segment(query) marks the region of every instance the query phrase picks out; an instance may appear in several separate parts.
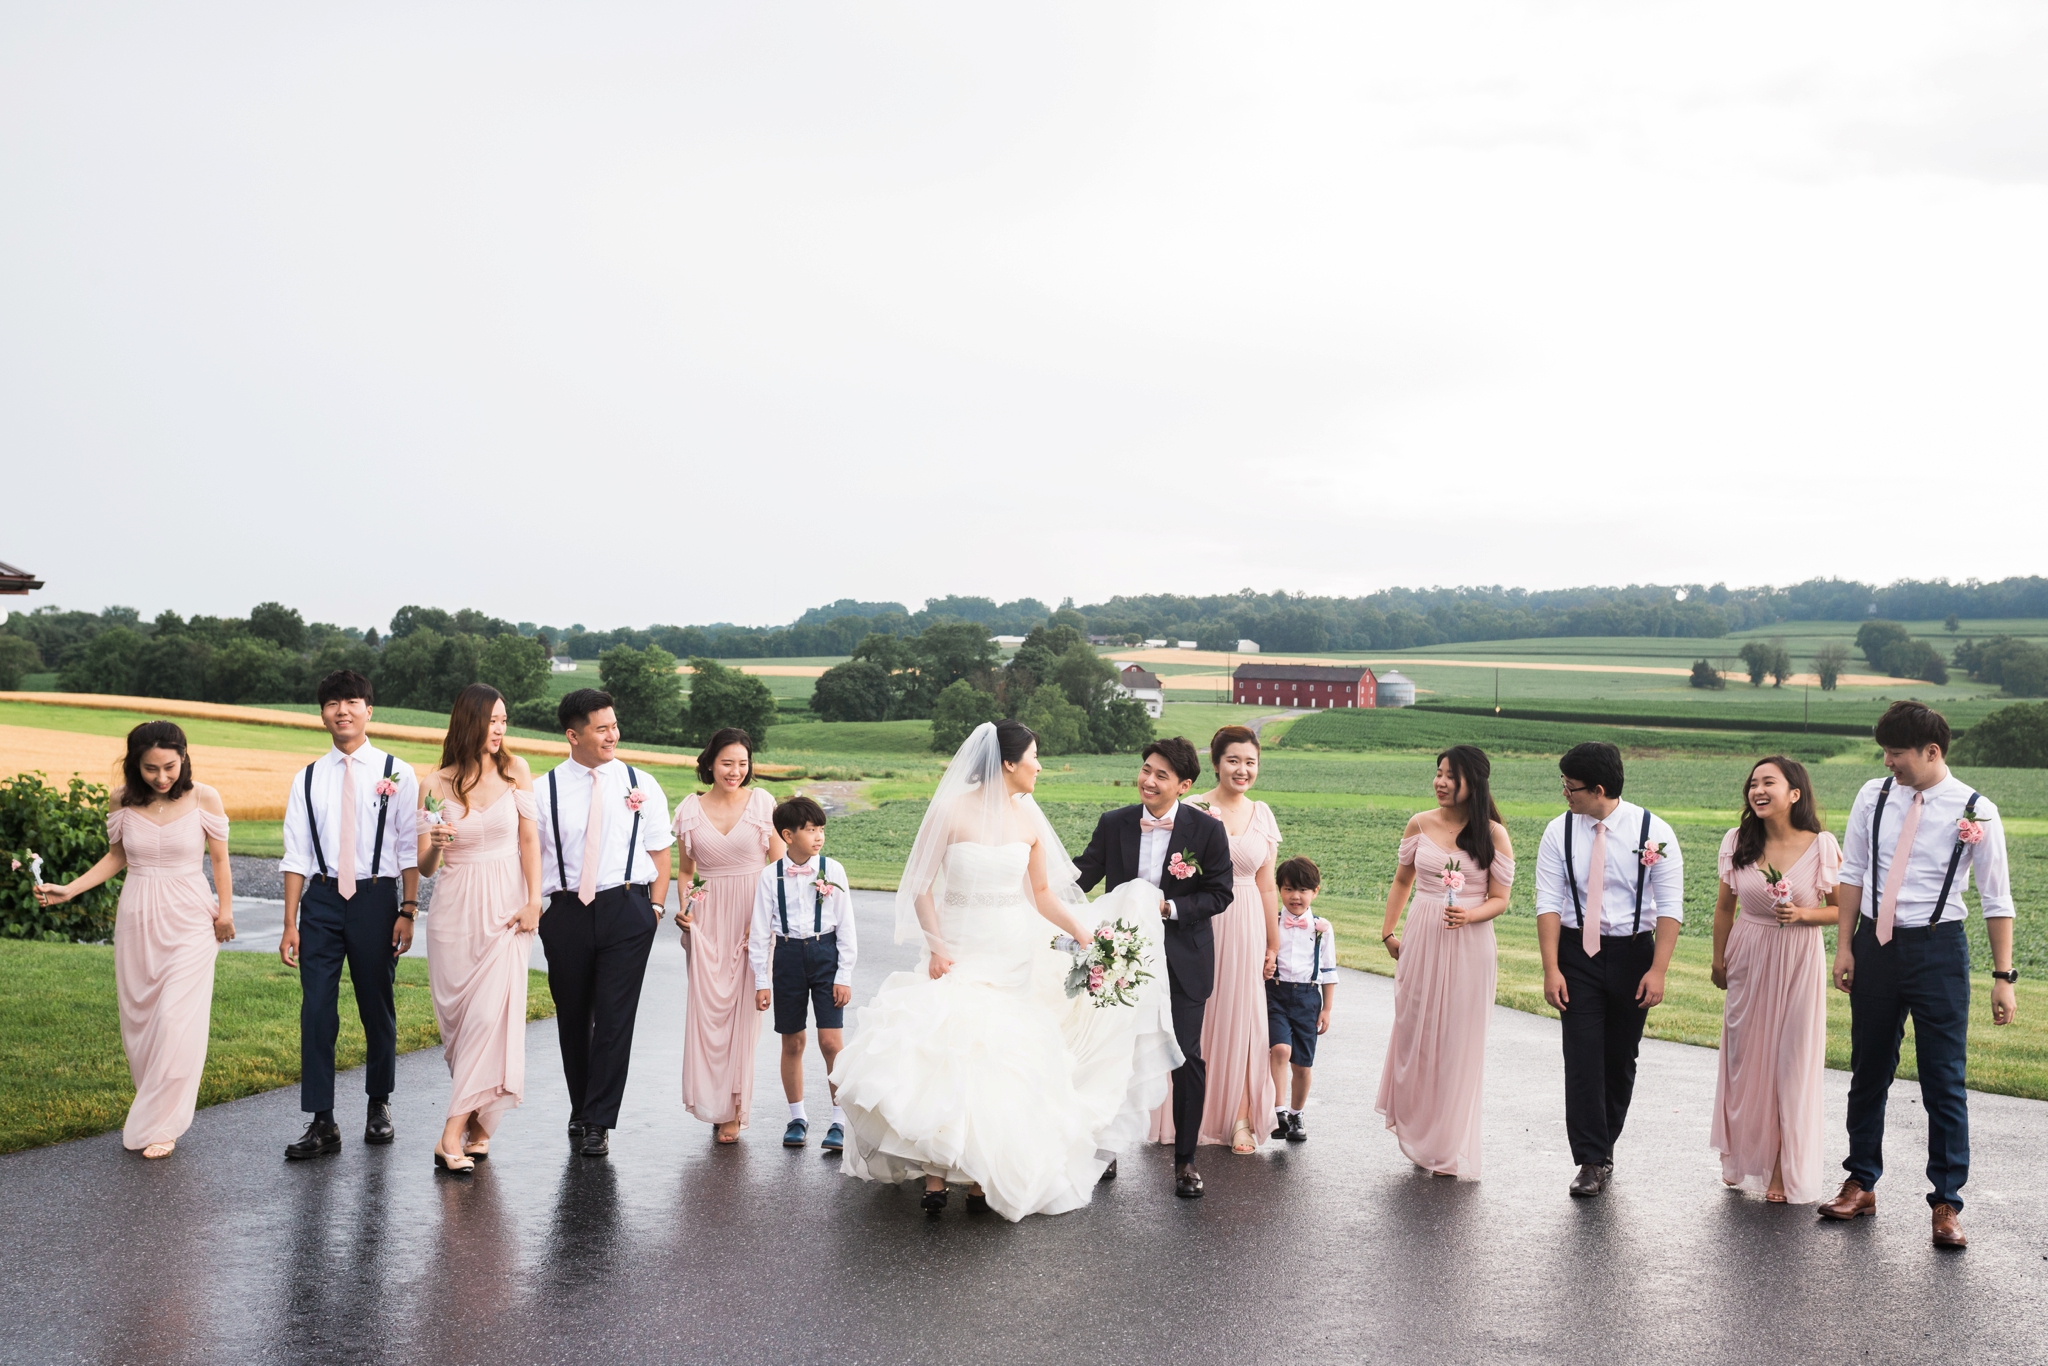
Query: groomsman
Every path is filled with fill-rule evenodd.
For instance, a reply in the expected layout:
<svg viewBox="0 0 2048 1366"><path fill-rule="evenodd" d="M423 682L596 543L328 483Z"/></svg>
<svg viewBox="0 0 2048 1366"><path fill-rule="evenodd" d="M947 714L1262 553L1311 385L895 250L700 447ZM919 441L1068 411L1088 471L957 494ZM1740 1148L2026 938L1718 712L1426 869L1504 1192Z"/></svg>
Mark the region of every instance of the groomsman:
<svg viewBox="0 0 2048 1366"><path fill-rule="evenodd" d="M1568 1137L1578 1172L1568 1190L1573 1197L1597 1197L1611 1180L1614 1146L1624 1126L1634 1086L1640 1040L1649 1010L1661 1002L1683 915L1683 869L1676 836L1665 821L1621 798L1625 770L1617 747L1592 741L1574 747L1559 760L1568 812L1549 823L1538 851L1536 901L1546 1000L1561 1013Z"/></svg>
<svg viewBox="0 0 2048 1366"><path fill-rule="evenodd" d="M333 1114L339 979L346 962L367 1044L365 1143L383 1146L395 1138L388 1099L395 1083L396 1019L393 989L397 959L411 946L417 902L416 833L417 782L411 767L367 742L373 692L369 681L349 669L325 676L316 689L321 718L334 743L329 752L305 768L289 787L283 829L284 927L279 950L282 963L301 972L301 1108L313 1115L302 1136L286 1147L287 1160L307 1159L339 1152L342 1138Z"/></svg>
<svg viewBox="0 0 2048 1366"><path fill-rule="evenodd" d="M606 1156L621 1104L645 967L669 887L673 842L665 796L653 779L614 758L621 733L611 695L591 688L567 693L557 708L572 755L535 784L547 906L540 922L571 1110L567 1130L586 1156Z"/></svg>
<svg viewBox="0 0 2048 1366"><path fill-rule="evenodd" d="M2004 1027L2016 1018L2012 938L2014 909L2002 826L1996 806L1949 772L1945 759L1952 735L1943 715L1916 702L1892 704L1874 728L1890 776L1866 783L1852 806L1838 883L1840 918L1833 976L1851 1002L1852 1077L1848 1101L1849 1175L1836 1198L1818 1207L1821 1217L1840 1221L1875 1213L1887 1100L1908 1015L1914 1023L1919 1078L1928 1128L1933 1245L1950 1250L1968 1245L1958 1221L1969 1163L1965 1052L1971 987L1963 895L1974 872L1993 963L1992 1024Z"/></svg>

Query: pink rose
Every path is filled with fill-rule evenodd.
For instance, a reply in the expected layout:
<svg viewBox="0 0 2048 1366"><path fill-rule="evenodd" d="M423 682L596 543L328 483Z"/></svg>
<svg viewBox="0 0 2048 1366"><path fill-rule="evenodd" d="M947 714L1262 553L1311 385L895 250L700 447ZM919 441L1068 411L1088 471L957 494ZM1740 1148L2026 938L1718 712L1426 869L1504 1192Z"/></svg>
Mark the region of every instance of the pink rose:
<svg viewBox="0 0 2048 1366"><path fill-rule="evenodd" d="M1092 966L1089 971L1089 991L1094 992L1101 990L1105 975L1104 970L1099 966Z"/></svg>
<svg viewBox="0 0 2048 1366"><path fill-rule="evenodd" d="M22 866L20 861L16 859L11 860L12 866L12 871L18 872Z"/></svg>
<svg viewBox="0 0 2048 1366"><path fill-rule="evenodd" d="M1098 926L1095 932L1095 938L1104 941L1113 941L1115 937L1112 927L1106 926Z"/></svg>
<svg viewBox="0 0 2048 1366"><path fill-rule="evenodd" d="M1964 843L1975 845L1981 842L1984 837L1984 831L1981 823L1970 819L1963 819L1959 821L1958 838Z"/></svg>
<svg viewBox="0 0 2048 1366"><path fill-rule="evenodd" d="M1789 903L1792 897L1792 892L1789 881L1781 880L1767 885L1767 889L1778 903Z"/></svg>
<svg viewBox="0 0 2048 1366"><path fill-rule="evenodd" d="M1465 884L1465 875L1460 871L1454 869L1443 872L1442 879L1443 885L1449 890L1454 891L1461 890Z"/></svg>
<svg viewBox="0 0 2048 1366"><path fill-rule="evenodd" d="M1193 874L1189 866L1177 853L1168 863L1168 872L1172 877L1183 880L1191 878Z"/></svg>
<svg viewBox="0 0 2048 1366"><path fill-rule="evenodd" d="M387 798L397 795L399 787L395 779L387 777L380 777L374 785L374 792L377 796Z"/></svg>
<svg viewBox="0 0 2048 1366"><path fill-rule="evenodd" d="M624 801L629 812L638 813L646 802L646 794L644 790L635 788L629 791Z"/></svg>
<svg viewBox="0 0 2048 1366"><path fill-rule="evenodd" d="M688 897L689 902L694 905L704 900L708 895L708 886L699 886L691 888Z"/></svg>
<svg viewBox="0 0 2048 1366"><path fill-rule="evenodd" d="M1653 866L1664 858L1661 845L1659 846L1647 846L1641 852L1641 865L1647 868Z"/></svg>

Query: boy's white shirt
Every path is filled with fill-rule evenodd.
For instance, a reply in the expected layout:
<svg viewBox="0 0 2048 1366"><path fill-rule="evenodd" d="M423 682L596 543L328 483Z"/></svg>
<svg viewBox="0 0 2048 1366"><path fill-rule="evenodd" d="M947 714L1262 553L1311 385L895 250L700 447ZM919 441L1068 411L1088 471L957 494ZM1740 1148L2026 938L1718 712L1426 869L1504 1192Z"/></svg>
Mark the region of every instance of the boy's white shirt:
<svg viewBox="0 0 2048 1366"><path fill-rule="evenodd" d="M815 856L827 881L835 884L822 909L822 933L837 932L837 962L834 984L851 986L857 954L857 933L844 867L822 854ZM777 863L769 863L758 877L747 951L754 974L756 990L771 989L774 940L781 930L777 893ZM811 867L811 860L796 866L787 858L780 861L788 884L790 938L814 938L813 879L793 877L789 871L794 867Z"/></svg>
<svg viewBox="0 0 2048 1366"><path fill-rule="evenodd" d="M1310 927L1292 930L1284 922L1284 908L1276 973L1278 980L1303 984L1329 985L1337 981L1333 928L1327 919L1312 916ZM1312 974L1308 959L1318 931L1321 935L1320 958Z"/></svg>

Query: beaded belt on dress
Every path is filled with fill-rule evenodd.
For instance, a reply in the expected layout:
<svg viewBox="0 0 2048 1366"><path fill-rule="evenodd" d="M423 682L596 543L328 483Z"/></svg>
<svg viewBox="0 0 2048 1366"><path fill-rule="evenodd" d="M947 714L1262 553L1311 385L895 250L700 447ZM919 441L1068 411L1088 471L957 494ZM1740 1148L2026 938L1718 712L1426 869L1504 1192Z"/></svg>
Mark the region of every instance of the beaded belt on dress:
<svg viewBox="0 0 2048 1366"><path fill-rule="evenodd" d="M948 890L943 896L943 904L950 906L973 906L992 907L1010 905L1021 898L1018 893L986 892L963 892Z"/></svg>

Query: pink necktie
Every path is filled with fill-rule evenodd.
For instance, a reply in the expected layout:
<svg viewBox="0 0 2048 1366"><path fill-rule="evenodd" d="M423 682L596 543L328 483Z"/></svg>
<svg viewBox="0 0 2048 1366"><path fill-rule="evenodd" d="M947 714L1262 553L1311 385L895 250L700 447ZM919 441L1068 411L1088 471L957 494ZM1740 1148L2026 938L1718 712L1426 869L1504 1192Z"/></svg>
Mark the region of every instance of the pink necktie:
<svg viewBox="0 0 2048 1366"><path fill-rule="evenodd" d="M1155 818L1148 815L1141 817L1141 831L1169 830L1173 828L1174 822L1171 817L1163 818Z"/></svg>
<svg viewBox="0 0 2048 1366"><path fill-rule="evenodd" d="M340 839L337 868L339 890L343 899L352 899L356 892L357 796L353 773L354 764L352 757L344 756L341 792Z"/></svg>
<svg viewBox="0 0 2048 1366"><path fill-rule="evenodd" d="M599 774L593 770L591 776L592 788L577 895L581 904L588 905L594 900L601 846L604 816L601 804L602 786Z"/></svg>
<svg viewBox="0 0 2048 1366"><path fill-rule="evenodd" d="M1876 921L1876 938L1880 945L1888 944L1893 936L1896 906L1901 890L1923 809L1923 794L1916 790L1902 823L1885 881Z"/></svg>
<svg viewBox="0 0 2048 1366"><path fill-rule="evenodd" d="M1597 956L1601 949L1602 906L1606 868L1606 841L1607 829L1604 822L1595 822L1591 854L1589 862L1585 902L1582 913L1582 945L1587 957Z"/></svg>

